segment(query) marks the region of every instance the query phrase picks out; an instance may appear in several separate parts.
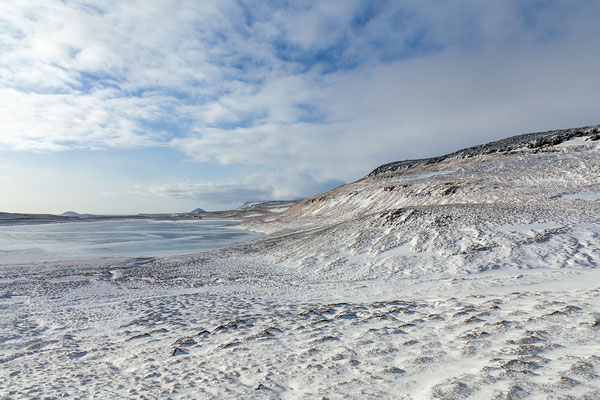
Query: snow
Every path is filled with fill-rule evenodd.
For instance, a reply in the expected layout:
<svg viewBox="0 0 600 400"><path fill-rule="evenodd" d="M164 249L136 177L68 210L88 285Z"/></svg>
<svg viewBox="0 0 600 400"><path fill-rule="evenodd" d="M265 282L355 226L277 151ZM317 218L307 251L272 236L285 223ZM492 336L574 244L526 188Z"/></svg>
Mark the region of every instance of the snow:
<svg viewBox="0 0 600 400"><path fill-rule="evenodd" d="M561 196L563 200L600 200L600 192L593 193L587 192L581 192L577 193L574 193Z"/></svg>
<svg viewBox="0 0 600 400"><path fill-rule="evenodd" d="M272 213L277 213L282 212L290 208L290 206L286 206L284 207L269 207L269 211L274 212Z"/></svg>
<svg viewBox="0 0 600 400"><path fill-rule="evenodd" d="M593 146L529 147L521 142L512 151L442 159L438 163L417 165L407 172L415 176L452 171L398 183L399 173L387 171L306 200L280 214L240 221L243 228L270 233L262 238L233 247L184 256L92 260L0 265L0 398L64 397L89 398L392 398L397 399L600 398L600 202L588 196L568 197L564 194L600 193L600 160ZM565 178L548 182L547 177Z"/></svg>
<svg viewBox="0 0 600 400"><path fill-rule="evenodd" d="M242 218L251 218L259 216L263 216L265 214L259 213L251 213L253 214L248 214L243 216Z"/></svg>
<svg viewBox="0 0 600 400"><path fill-rule="evenodd" d="M416 174L402 175L398 177L398 181L418 180L422 179L429 178L436 176L441 176L449 174L450 174L454 171L435 171L435 172Z"/></svg>
<svg viewBox="0 0 600 400"><path fill-rule="evenodd" d="M588 136L582 136L580 137L573 137L568 140L563 142L556 146L557 148L561 149L565 149L571 147L585 146L588 147L594 147L598 146L598 142L590 141Z"/></svg>

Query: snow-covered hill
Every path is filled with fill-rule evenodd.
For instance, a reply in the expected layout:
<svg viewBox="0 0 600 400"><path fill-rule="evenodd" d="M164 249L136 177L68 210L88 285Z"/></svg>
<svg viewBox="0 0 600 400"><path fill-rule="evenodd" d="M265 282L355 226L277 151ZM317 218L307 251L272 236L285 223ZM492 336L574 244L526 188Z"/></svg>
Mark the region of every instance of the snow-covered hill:
<svg viewBox="0 0 600 400"><path fill-rule="evenodd" d="M501 267L520 268L531 265L561 268L574 264L586 264L595 251L584 244L597 238L600 206L600 150L598 127L583 128L525 135L431 159L391 163L378 168L361 180L303 201L281 214L246 221L241 225L250 229L271 233L271 240L276 244L270 253L276 262L293 262L306 272L328 271L332 274L354 279L397 274L413 275L437 270L449 272L465 271L472 272ZM528 245L539 241L549 248L557 241L552 257L542 254L524 256ZM416 262L420 268L411 268Z"/></svg>
<svg viewBox="0 0 600 400"><path fill-rule="evenodd" d="M427 207L460 204L527 204L574 199L579 195L582 199L588 194L600 196L599 151L600 126L574 129L553 131L523 135L429 159L396 162L381 166L359 181L340 187L327 193L306 199L279 216L245 223L249 227L269 232L290 228L295 230L300 223L304 226L321 226L405 207Z"/></svg>

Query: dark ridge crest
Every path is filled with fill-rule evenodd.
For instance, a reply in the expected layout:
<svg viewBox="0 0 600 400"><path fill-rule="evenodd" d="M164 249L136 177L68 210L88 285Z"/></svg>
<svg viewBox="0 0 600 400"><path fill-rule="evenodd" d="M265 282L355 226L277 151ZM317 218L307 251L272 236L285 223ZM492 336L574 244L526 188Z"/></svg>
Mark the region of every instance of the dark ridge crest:
<svg viewBox="0 0 600 400"><path fill-rule="evenodd" d="M600 139L600 125L591 126L561 130L555 130L519 135L481 145L475 146L442 156L423 159L398 161L382 165L373 170L368 176L371 177L387 173L401 172L416 167L420 167L438 163L447 159L458 158L469 158L494 153L503 153L525 149L534 149L543 148L559 144L574 137L591 136L592 140L596 140Z"/></svg>

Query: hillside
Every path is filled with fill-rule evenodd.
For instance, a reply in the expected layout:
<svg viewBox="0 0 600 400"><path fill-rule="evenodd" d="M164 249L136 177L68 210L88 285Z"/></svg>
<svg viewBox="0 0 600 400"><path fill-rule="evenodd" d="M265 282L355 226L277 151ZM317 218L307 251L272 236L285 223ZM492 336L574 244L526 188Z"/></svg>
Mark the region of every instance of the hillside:
<svg viewBox="0 0 600 400"><path fill-rule="evenodd" d="M305 200L275 218L260 219L245 223L253 228L269 232L296 226L300 223L307 226L319 226L380 212L389 211L404 207L437 206L459 204L518 204L561 200L561 196L570 195L563 200L575 199L578 193L586 191L599 193L598 154L600 134L600 126L544 132L517 136L491 143L466 149L444 156L427 159L396 162L380 166L363 179L328 192Z"/></svg>
<svg viewBox="0 0 600 400"><path fill-rule="evenodd" d="M460 270L472 272L501 267L515 268L515 258L520 259L519 268L527 264L552 266L558 268L573 264L585 264L591 255L584 241L594 239L594 228L589 233L587 224L597 224L600 207L600 154L599 127L580 128L524 135L430 159L399 162L381 166L362 179L324 194L307 199L279 215L245 221L241 226L272 234L274 260L291 262L318 275L327 272L356 278L397 273L412 275L428 271L444 261L447 272ZM539 242L550 248L556 242L561 248L555 259L528 253L528 244ZM416 257L421 258L419 269L410 268ZM564 247L566 241L574 244Z"/></svg>

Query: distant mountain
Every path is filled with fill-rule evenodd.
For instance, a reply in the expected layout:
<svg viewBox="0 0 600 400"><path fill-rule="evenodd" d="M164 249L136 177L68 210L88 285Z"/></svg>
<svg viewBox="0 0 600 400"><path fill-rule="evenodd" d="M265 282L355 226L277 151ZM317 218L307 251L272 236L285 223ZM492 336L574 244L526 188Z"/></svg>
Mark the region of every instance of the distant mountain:
<svg viewBox="0 0 600 400"><path fill-rule="evenodd" d="M76 212L72 211L68 211L61 214L59 215L63 217L78 218L87 218L91 215L87 214L80 214Z"/></svg>
<svg viewBox="0 0 600 400"><path fill-rule="evenodd" d="M207 212L203 209L201 208L198 208L194 209L195 210L189 212L188 214L196 214L203 213Z"/></svg>
<svg viewBox="0 0 600 400"><path fill-rule="evenodd" d="M61 214L60 215L61 217L74 218L85 219L93 217L96 217L96 215L92 214L82 214L72 211L68 211Z"/></svg>

